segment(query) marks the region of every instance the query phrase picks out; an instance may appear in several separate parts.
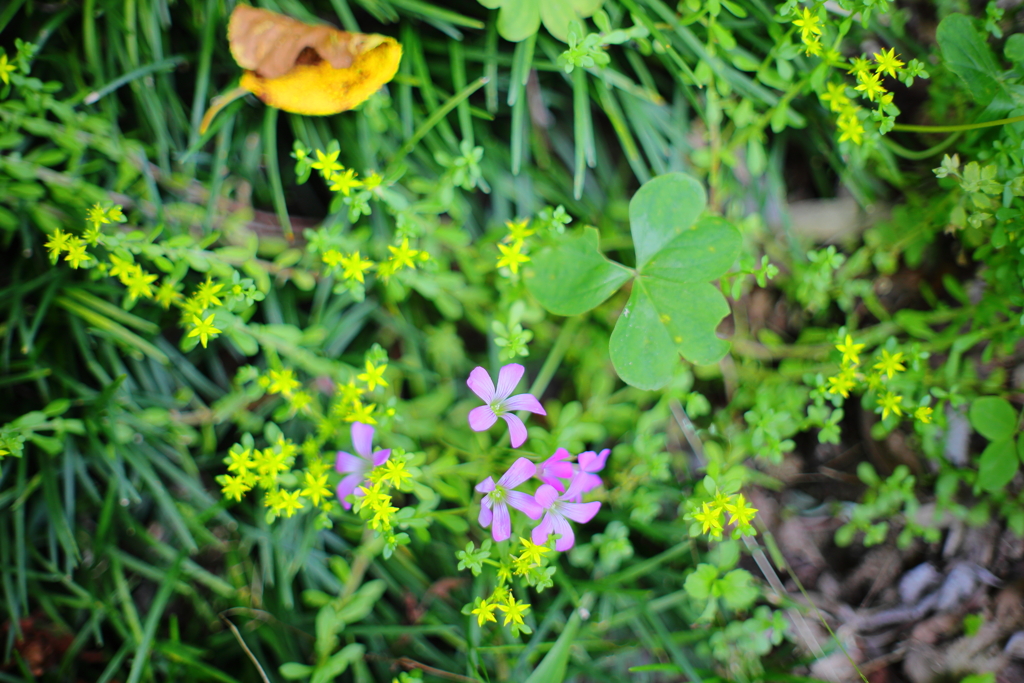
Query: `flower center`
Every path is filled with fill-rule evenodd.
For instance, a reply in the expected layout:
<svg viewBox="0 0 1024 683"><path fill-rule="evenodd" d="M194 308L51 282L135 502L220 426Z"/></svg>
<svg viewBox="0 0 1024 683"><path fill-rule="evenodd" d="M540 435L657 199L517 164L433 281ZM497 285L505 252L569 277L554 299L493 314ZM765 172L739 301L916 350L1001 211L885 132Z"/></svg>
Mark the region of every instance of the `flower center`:
<svg viewBox="0 0 1024 683"><path fill-rule="evenodd" d="M496 488L492 491L489 494L492 504L503 504L505 501L506 493L506 489L500 485L496 485Z"/></svg>
<svg viewBox="0 0 1024 683"><path fill-rule="evenodd" d="M496 416L500 416L506 412L507 412L504 406L503 401L499 400L497 401L493 401L489 406Z"/></svg>

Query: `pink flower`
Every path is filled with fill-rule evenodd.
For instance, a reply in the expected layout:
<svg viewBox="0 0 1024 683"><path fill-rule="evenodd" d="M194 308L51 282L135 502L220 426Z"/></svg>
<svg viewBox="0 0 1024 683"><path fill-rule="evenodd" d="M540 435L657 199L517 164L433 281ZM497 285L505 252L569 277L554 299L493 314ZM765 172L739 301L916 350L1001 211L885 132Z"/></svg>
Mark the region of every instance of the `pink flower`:
<svg viewBox="0 0 1024 683"><path fill-rule="evenodd" d="M486 529L493 521L492 536L496 542L507 540L511 534L511 522L508 506L518 509L534 520L539 519L543 511L529 494L512 490L532 477L535 473L535 465L526 458L518 458L496 484L490 476L474 488L487 495L482 498L479 522Z"/></svg>
<svg viewBox="0 0 1024 683"><path fill-rule="evenodd" d="M574 533L568 521L571 520L581 524L589 522L597 513L601 505L597 500L586 503L570 502L582 495L582 488L585 484L582 474L578 474L571 482L567 491L560 495L554 487L547 484L540 485L534 497L537 504L545 510L542 522L532 531L532 541L536 544L544 544L551 533L559 534L560 538L556 541L555 550L563 552L572 548L575 541Z"/></svg>
<svg viewBox="0 0 1024 683"><path fill-rule="evenodd" d="M467 381L469 388L487 404L471 410L468 417L471 428L475 431L484 431L491 427L499 417L505 420L509 428L512 448L517 448L527 439L527 431L525 425L512 411L523 410L546 416L545 410L534 396L529 394L510 395L518 384L524 372L523 366L515 363L501 367L496 390L485 368L477 367L472 371Z"/></svg>
<svg viewBox="0 0 1024 683"><path fill-rule="evenodd" d="M372 452L372 441L375 429L371 426L358 422L354 422L351 429L351 435L354 449L358 455L338 451L335 468L339 473L348 474L338 483L337 492L338 499L346 510L350 509L351 505L346 499L366 477L367 472L373 468L381 465L388 460L391 450L385 449Z"/></svg>
<svg viewBox="0 0 1024 683"><path fill-rule="evenodd" d="M604 449L598 455L593 451L584 452L579 454L578 459L578 466L579 470L578 475L584 482L577 502L580 502L583 493L586 493L602 484L602 479L595 473L601 471L605 466L608 456L610 453L610 449Z"/></svg>
<svg viewBox="0 0 1024 683"><path fill-rule="evenodd" d="M558 448L553 455L537 466L537 472L536 476L543 482L553 487L559 492L565 491L565 485L560 479L568 480L572 479L574 469L572 464L564 461L573 456L564 448Z"/></svg>

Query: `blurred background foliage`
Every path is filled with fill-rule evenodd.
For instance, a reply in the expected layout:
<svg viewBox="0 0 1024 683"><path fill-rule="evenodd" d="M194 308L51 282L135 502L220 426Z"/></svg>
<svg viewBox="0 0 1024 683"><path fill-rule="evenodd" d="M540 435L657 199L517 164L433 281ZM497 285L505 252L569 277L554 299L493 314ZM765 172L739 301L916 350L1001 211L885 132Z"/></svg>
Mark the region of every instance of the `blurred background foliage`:
<svg viewBox="0 0 1024 683"><path fill-rule="evenodd" d="M353 681L390 681L404 671L427 680L526 680L542 655L579 629L569 670L576 680L773 679L821 654L781 639L782 623L732 571L740 552L733 541L707 554L683 517L713 493L701 477L783 490L783 455L904 433L913 447L916 482L859 471L871 494L845 521L841 545L886 537L876 523L935 499L965 520L1005 519L1024 532L1019 486L979 484L977 461L943 447L947 414L978 396L1010 394L1022 299L1019 214L1021 123L959 131L870 131L864 143L838 142L818 58L807 54L793 24L795 3L610 0L599 6L565 2L433 3L416 0L265 0L261 7L400 39L406 53L396 79L355 111L320 119L280 113L250 98L232 103L202 137L197 130L212 96L231 88L239 74L224 37L232 3L219 0L89 0L49 3L13 0L0 9L0 44L16 70L0 89L0 448L16 455L0 459L0 576L5 614L0 680L260 680L256 660L277 680L339 647ZM687 171L708 186L709 206L740 228L746 253L722 285L734 312L720 331L734 342L730 356L716 367L679 366L665 390L645 393L619 381L604 350L628 290L583 317L552 317L493 261L507 221L533 217L553 231L595 225L610 258L633 264L626 206L642 182L671 171ZM530 637L482 629L459 611L483 586L457 566L454 552L480 537L471 485L491 472L491 439L465 429L465 413L475 404L462 383L474 364L496 367L517 324L532 334L525 363L543 393L548 418L531 424L531 455L612 447L601 511L547 591L533 594ZM278 421L296 443L309 434L282 400L253 389L252 378L269 368L294 367L317 397L361 368L376 343L390 366L383 443L415 455L425 525L409 525L411 543L389 558L351 515L324 529L303 515L268 523L259 502L230 503L218 491L227 449L245 433L273 435ZM892 85L902 124L970 124L1018 114L1023 52L1014 11L945 0L902 4L840 2L829 16L832 39L845 14L858 14L836 42L845 58L890 47L929 66L930 79ZM51 265L43 245L54 230L84 231L90 206L121 204L124 242L189 265L180 278L194 287L207 276L251 278L264 297L239 309L237 333L199 349L166 310L138 303L100 273ZM823 380L838 369L837 328L875 349L901 349L913 363L899 391L935 409L936 424L874 418L874 396L840 407ZM336 139L344 167L383 174L397 197L388 209L360 218L316 175L299 184L293 144L326 151ZM359 291L336 287L318 259L327 244L381 258L406 236L432 257L421 269ZM936 43L938 21L958 12L974 17L950 39L996 47L960 69L957 45ZM334 627L321 615L334 597L360 607ZM855 482L839 494L808 486L817 501L856 500L865 487ZM755 267L765 255L782 271L771 284ZM582 626L568 615L586 593L590 618ZM325 451L348 446L341 429L325 438ZM707 603L714 589L733 596L717 611ZM981 90L961 77L981 73ZM878 470L893 464L872 450Z"/></svg>

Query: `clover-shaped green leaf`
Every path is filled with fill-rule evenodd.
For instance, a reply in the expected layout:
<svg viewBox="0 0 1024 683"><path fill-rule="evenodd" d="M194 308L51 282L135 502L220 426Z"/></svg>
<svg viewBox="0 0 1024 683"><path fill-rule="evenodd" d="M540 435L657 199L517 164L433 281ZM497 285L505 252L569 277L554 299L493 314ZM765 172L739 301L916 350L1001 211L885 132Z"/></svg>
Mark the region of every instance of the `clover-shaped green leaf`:
<svg viewBox="0 0 1024 683"><path fill-rule="evenodd" d="M657 389L668 383L679 355L694 363L709 364L721 360L729 345L715 335L716 326L730 310L723 296L709 281L722 276L736 259L740 246L739 233L726 221L717 217L699 218L707 203L702 184L688 175L677 173L660 176L642 186L631 201L629 211L637 264L635 272L605 258L598 250L597 230L589 229L579 236L565 238L538 253L528 273L527 286L545 309L560 315L577 315L600 304L633 274L631 296L617 322L610 341L610 356L619 376L629 384L642 389Z"/></svg>

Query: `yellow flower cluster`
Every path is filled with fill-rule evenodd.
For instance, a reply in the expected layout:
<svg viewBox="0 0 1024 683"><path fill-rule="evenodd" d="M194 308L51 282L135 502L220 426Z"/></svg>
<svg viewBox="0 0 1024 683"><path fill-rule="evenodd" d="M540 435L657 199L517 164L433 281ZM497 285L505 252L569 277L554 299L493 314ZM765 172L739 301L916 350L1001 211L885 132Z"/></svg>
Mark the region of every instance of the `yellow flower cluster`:
<svg viewBox="0 0 1024 683"><path fill-rule="evenodd" d="M58 229L51 233L48 240L44 245L48 251L51 263L56 264L63 253L64 259L75 270L94 258L87 253L87 246L95 246L102 242L101 225L116 222L126 222L121 206L115 205L106 208L96 203L87 212L87 221L90 225L82 237ZM148 289L148 283L138 284L139 279L133 279L136 288ZM156 279L156 276L150 276L149 283ZM132 299L137 298L138 294L133 292ZM130 290L136 292L141 290Z"/></svg>
<svg viewBox="0 0 1024 683"><path fill-rule="evenodd" d="M517 274L521 264L529 262L531 258L523 252L526 238L536 232L529 227L530 219L524 219L520 221L510 221L506 222L508 233L497 246L500 253L497 262L497 268L507 267L513 275Z"/></svg>
<svg viewBox="0 0 1024 683"><path fill-rule="evenodd" d="M350 282L365 283L365 272L375 268L380 277L385 280L404 268L415 269L417 261L421 262L429 260L429 253L424 250L418 250L410 248L408 238L404 238L401 244L397 246L391 245L387 246L392 255L385 261L378 263L362 256L359 250L346 254L334 249L329 249L322 254L321 259L329 270L340 270L340 274L343 279Z"/></svg>
<svg viewBox="0 0 1024 683"><path fill-rule="evenodd" d="M482 626L488 622L498 622L494 613L496 609L504 614L504 626L512 625L518 630L530 632L529 628L523 620L530 607L529 603L517 602L510 588L502 584L495 588L491 596L485 599L477 598L474 609L470 613L477 617L478 626Z"/></svg>
<svg viewBox="0 0 1024 683"><path fill-rule="evenodd" d="M361 180L357 178L357 174L353 168L345 169L344 165L338 160L340 154L337 150L327 153L320 150L315 150L316 161L311 162L310 166L319 172L324 179L329 185L329 189L345 196L350 196L353 190L365 189L370 191L374 190L382 184L384 178L377 173L373 173ZM301 155L305 157L305 151Z"/></svg>
<svg viewBox="0 0 1024 683"><path fill-rule="evenodd" d="M328 464L319 458L307 458L307 466L305 470L294 474L296 479L301 473L300 486L289 491L280 485L281 474L291 473L298 447L289 440L280 436L273 446L262 449L247 448L240 444L233 445L224 461L230 474L221 475L216 478L221 485L223 494L228 500L240 501L248 491L258 487L264 491L264 504L276 515L291 517L299 510L305 509L306 500L314 507L329 511L333 504L326 500L334 495L328 483Z"/></svg>
<svg viewBox="0 0 1024 683"><path fill-rule="evenodd" d="M840 373L826 379L827 385L827 393L848 398L859 382L863 382L866 388L877 393L877 407L880 408L883 420L892 415L899 417L904 416L904 410L909 410L903 403L904 397L890 390L886 383L899 373L906 370L904 353L898 351L894 353L883 348L872 366L872 371L866 375L856 372L860 365L859 355L865 344L856 344L851 335L847 334L844 339L834 347L842 354ZM933 410L929 405L919 405L913 412L913 418L925 424L931 423Z"/></svg>
<svg viewBox="0 0 1024 683"><path fill-rule="evenodd" d="M727 495L717 490L712 501L703 503L692 510L691 515L700 525L704 534L708 534L715 539L721 538L723 527L723 521L724 513L728 513L730 517L728 524L735 525L736 535L752 535L756 533L750 522L759 510L749 506L742 493L734 496Z"/></svg>
<svg viewBox="0 0 1024 683"><path fill-rule="evenodd" d="M346 384L338 384L334 401L331 407L332 415L347 422L359 422L370 425L378 424L373 414L377 407L377 403L363 403L365 393L374 391L378 387L389 387L388 383L383 377L388 365L384 363L376 365L368 359L365 362L365 372L358 374ZM385 413L390 416L394 414L394 410L390 409ZM357 384L355 380L359 380L364 386Z"/></svg>
<svg viewBox="0 0 1024 683"><path fill-rule="evenodd" d="M368 520L370 528L382 534L390 532L394 526L393 519L399 508L392 505L392 496L389 492L393 488L400 489L413 474L407 470L405 460L397 456L393 456L381 466L373 468L368 475L368 481L358 488L357 500L355 510Z"/></svg>
<svg viewBox="0 0 1024 683"><path fill-rule="evenodd" d="M873 61L863 57L857 57L849 61L847 73L855 76L857 84L853 89L869 102L876 103L880 113L891 106L893 101L893 94L888 92L882 83L882 76L898 77L906 65L895 53L894 48L880 50L872 55ZM827 83L826 92L819 97L837 116L840 142L849 141L858 146L864 142L866 112L848 96L846 82ZM819 14L821 3L816 3L813 9L804 7L791 22L799 31L806 54L821 57L834 66L844 63L835 49L827 50L822 46L823 23Z"/></svg>

